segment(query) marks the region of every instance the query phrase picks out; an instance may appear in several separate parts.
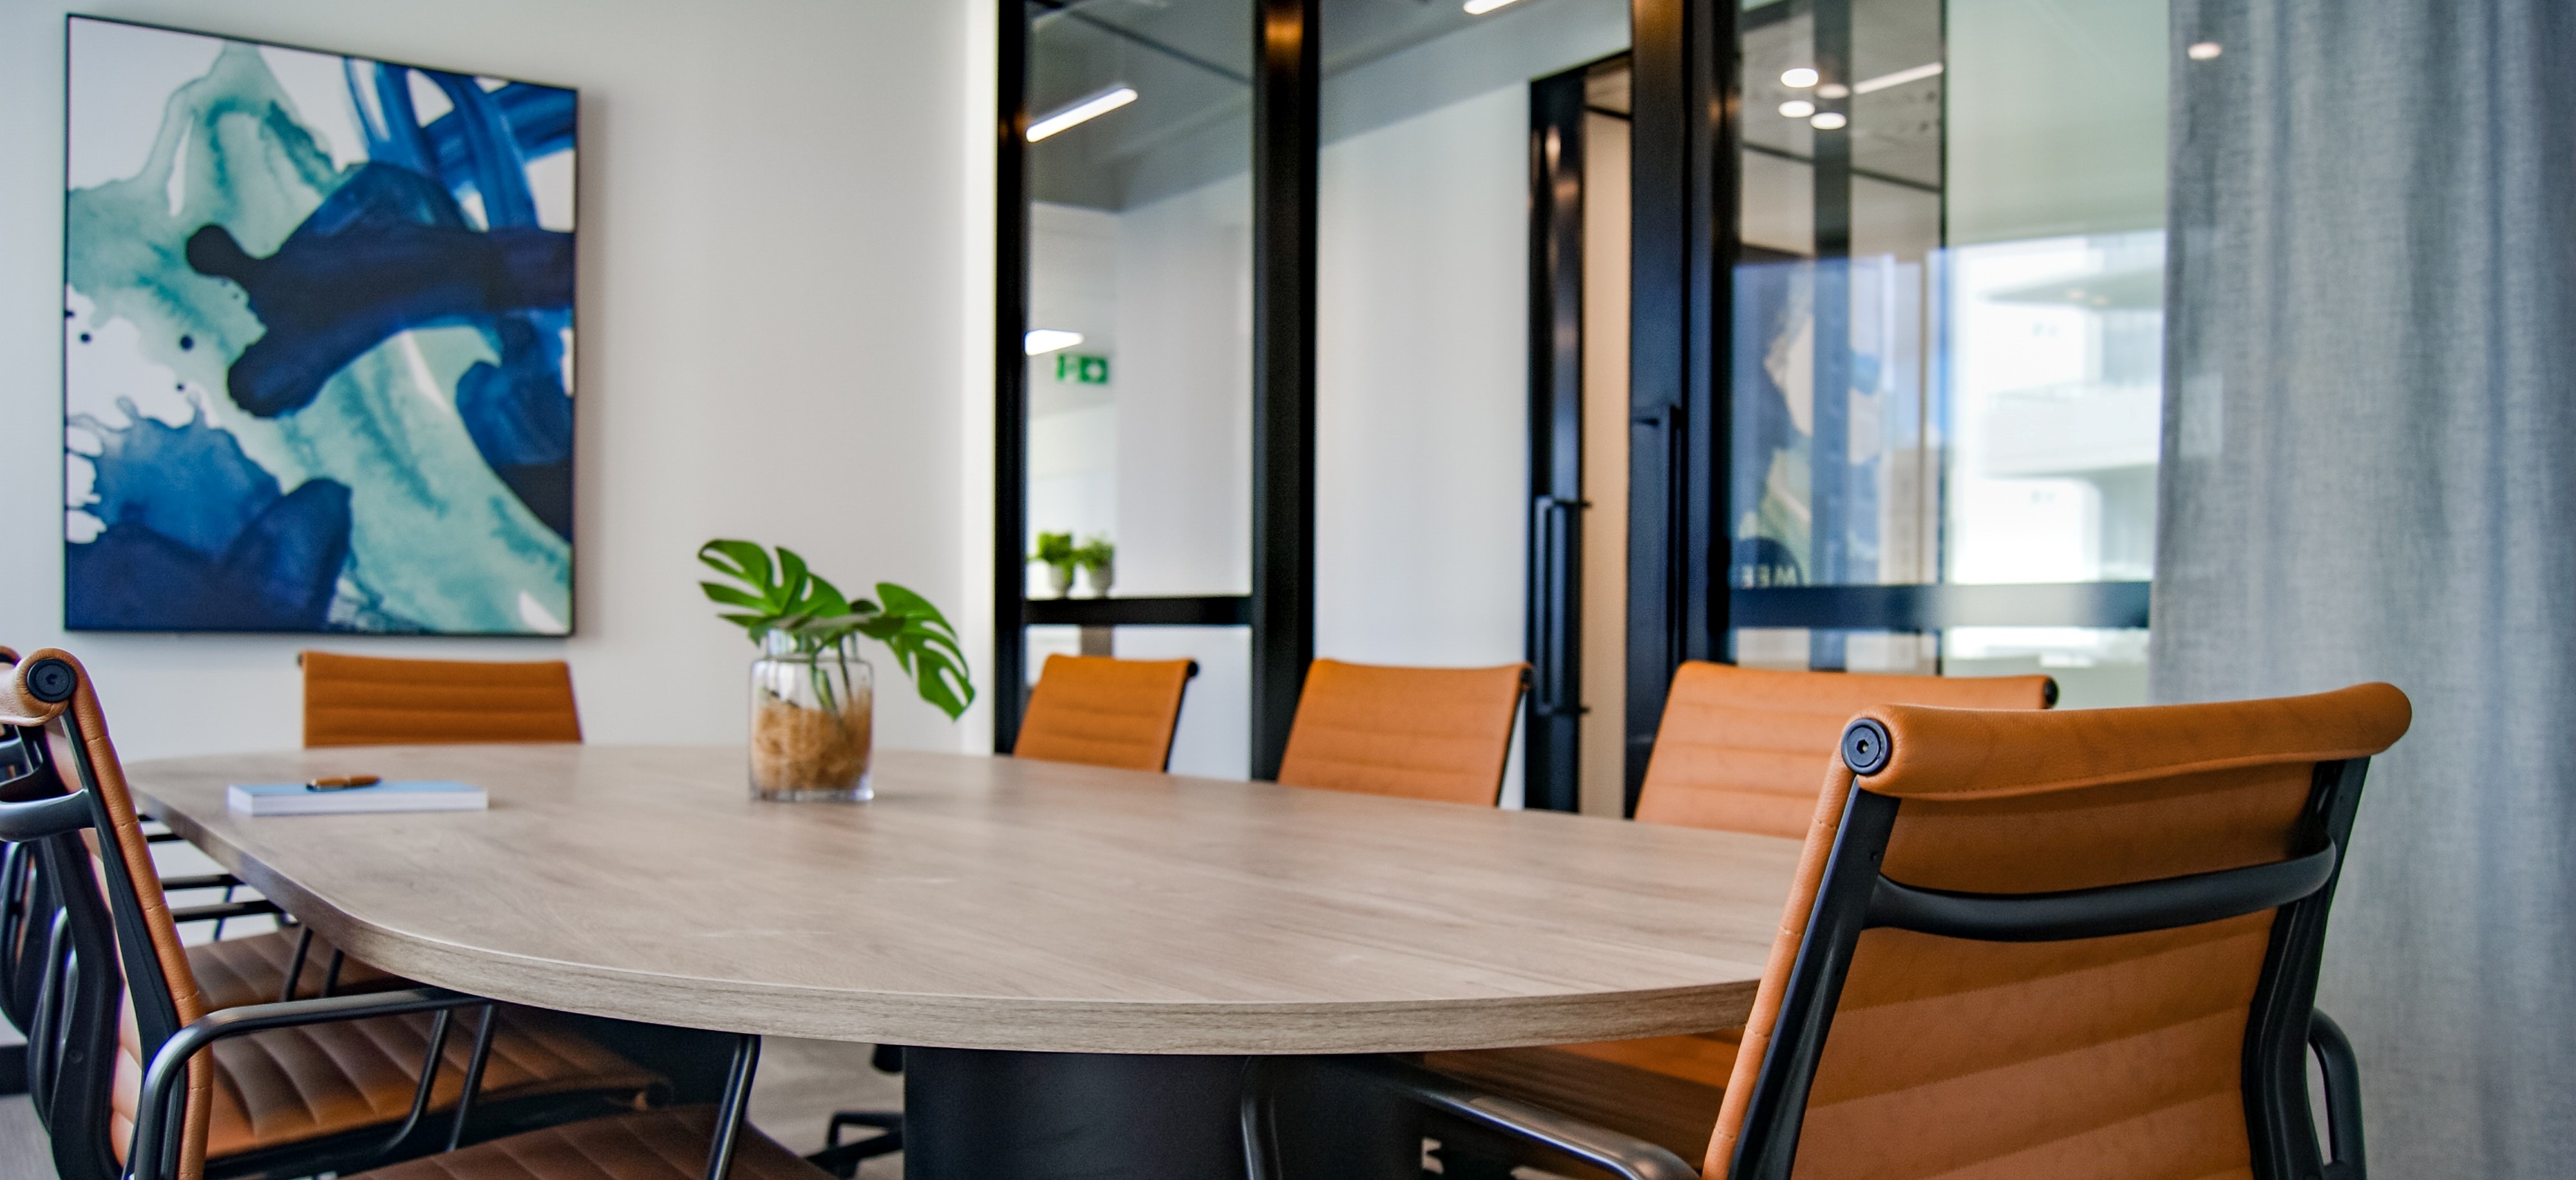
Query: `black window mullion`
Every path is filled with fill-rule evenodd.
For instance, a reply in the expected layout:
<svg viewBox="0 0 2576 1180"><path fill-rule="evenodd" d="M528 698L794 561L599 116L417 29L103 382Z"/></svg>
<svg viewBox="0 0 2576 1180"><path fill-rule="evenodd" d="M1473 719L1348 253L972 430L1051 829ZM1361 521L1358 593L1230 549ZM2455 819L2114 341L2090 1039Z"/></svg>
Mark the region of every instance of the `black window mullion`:
<svg viewBox="0 0 2576 1180"><path fill-rule="evenodd" d="M1251 675L1251 777L1275 777L1314 648L1315 351L1314 347L1320 0L1258 0L1255 10L1257 54L1253 136L1254 252Z"/></svg>
<svg viewBox="0 0 2576 1180"><path fill-rule="evenodd" d="M993 709L993 748L998 754L1012 751L1024 709L1027 677L1023 624L1026 586L1024 549L1027 527L1027 404L1025 338L1028 314L1028 196L1026 166L1028 14L1026 4L1012 0L1000 6L996 159L997 164L995 350L995 513L993 611L995 644L988 693Z"/></svg>

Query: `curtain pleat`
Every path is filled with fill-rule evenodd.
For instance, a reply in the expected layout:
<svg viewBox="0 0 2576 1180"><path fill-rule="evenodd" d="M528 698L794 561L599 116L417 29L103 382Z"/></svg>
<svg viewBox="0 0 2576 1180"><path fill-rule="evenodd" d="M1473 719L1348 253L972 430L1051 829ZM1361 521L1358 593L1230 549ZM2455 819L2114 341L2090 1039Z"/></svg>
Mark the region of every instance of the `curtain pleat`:
<svg viewBox="0 0 2576 1180"><path fill-rule="evenodd" d="M2167 378L2152 665L2158 700L2192 701L2311 691L2372 678L2398 683L2416 703L2412 734L2373 766L2332 920L2321 1004L2355 1036L2362 1059L2371 1168L2386 1178L2576 1176L2576 5L2560 0L2174 0ZM2220 56L2194 61L2182 49L2208 41Z"/></svg>

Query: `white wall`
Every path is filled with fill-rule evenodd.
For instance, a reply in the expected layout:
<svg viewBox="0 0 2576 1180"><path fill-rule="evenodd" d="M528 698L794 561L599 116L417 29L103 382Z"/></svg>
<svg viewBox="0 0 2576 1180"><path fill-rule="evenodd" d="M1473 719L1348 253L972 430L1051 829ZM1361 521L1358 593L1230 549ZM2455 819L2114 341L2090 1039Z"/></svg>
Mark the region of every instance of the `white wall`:
<svg viewBox="0 0 2576 1180"><path fill-rule="evenodd" d="M739 742L749 647L698 595L692 551L710 536L746 537L794 546L846 587L896 580L928 594L962 629L979 675L989 669L989 527L992 0L950 5L901 0L447 0L434 4L363 0L107 0L84 12L578 87L582 91L575 636L563 641L61 634L60 241L64 8L0 0L0 506L0 643L72 649L95 671L121 747L129 757L291 746L299 740L298 647L399 656L571 660L589 738L603 742ZM982 707L957 725L905 692L881 694L880 731L893 747L986 748Z"/></svg>
<svg viewBox="0 0 2576 1180"><path fill-rule="evenodd" d="M1249 176L1239 175L1121 212L1115 278L1122 366L1116 373L1121 409L1119 451L1120 591L1132 595L1246 594L1251 589L1251 253Z"/></svg>
<svg viewBox="0 0 2576 1180"><path fill-rule="evenodd" d="M1527 85L1518 83L1331 144L1322 151L1319 176L1316 648L1318 655L1364 662L1460 666L1514 663L1524 659L1525 527L1528 501L1527 266Z"/></svg>

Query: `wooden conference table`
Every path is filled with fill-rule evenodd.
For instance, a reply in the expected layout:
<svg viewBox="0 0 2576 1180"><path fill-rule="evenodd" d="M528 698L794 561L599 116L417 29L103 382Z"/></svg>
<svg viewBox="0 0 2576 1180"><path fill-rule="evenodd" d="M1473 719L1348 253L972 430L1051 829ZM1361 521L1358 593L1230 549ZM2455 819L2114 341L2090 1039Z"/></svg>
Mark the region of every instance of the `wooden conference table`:
<svg viewBox="0 0 2576 1180"><path fill-rule="evenodd" d="M869 805L758 803L746 798L741 750L703 747L454 746L320 750L137 762L128 773L145 809L356 957L427 983L530 1006L690 1028L923 1047L907 1053L908 1176L1240 1175L1235 1113L1242 1056L1463 1049L1677 1034L1741 1023L1771 948L1799 848L1783 839L1000 758L880 751ZM246 818L226 811L226 785L346 773L469 781L491 792L489 812Z"/></svg>

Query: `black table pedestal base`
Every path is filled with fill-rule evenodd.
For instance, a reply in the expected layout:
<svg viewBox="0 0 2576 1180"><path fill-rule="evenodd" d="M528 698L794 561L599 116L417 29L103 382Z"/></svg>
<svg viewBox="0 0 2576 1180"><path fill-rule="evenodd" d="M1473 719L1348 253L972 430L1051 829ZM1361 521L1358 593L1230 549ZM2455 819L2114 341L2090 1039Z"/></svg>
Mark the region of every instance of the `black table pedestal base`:
<svg viewBox="0 0 2576 1180"><path fill-rule="evenodd" d="M915 1180L1241 1180L1245 1172L1239 1113L1245 1058L1234 1056L1063 1054L908 1047L905 1051L905 1176ZM1313 1176L1357 1180L1416 1180L1421 1174L1419 1125L1410 1110L1372 1095L1283 1093L1278 1116L1284 1165L1290 1177Z"/></svg>

